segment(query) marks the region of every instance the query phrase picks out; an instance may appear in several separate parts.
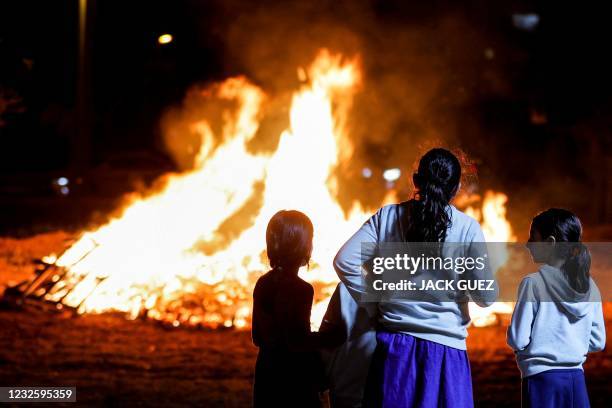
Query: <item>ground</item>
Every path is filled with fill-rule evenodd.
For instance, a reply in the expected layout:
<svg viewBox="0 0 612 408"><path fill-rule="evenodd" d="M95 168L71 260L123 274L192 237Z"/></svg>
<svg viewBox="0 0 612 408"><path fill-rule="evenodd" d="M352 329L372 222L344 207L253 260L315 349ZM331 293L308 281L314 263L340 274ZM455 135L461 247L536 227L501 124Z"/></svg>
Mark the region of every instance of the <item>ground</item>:
<svg viewBox="0 0 612 408"><path fill-rule="evenodd" d="M166 406L244 407L250 405L253 370L257 349L251 344L249 331L209 331L186 329L170 329L150 321L129 321L117 315L93 315L74 317L31 310L2 309L0 315L0 386L18 385L77 386L78 406ZM476 406L488 407L520 406L520 380L512 352L505 346L505 325L496 326L470 329L468 348L472 369ZM0 286L26 278L32 273L31 259L59 250L69 235L58 232L20 240L0 238ZM607 401L612 395L609 382L612 377L612 352L607 351L590 355L585 367L592 406L608 406ZM606 305L607 327L612 327L612 305Z"/></svg>

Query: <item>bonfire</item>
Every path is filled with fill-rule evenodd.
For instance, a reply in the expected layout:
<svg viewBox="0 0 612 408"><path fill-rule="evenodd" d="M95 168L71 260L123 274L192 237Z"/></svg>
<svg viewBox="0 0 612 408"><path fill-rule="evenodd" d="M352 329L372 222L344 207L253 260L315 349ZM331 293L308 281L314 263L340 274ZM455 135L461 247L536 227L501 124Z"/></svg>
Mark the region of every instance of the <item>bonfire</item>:
<svg viewBox="0 0 612 408"><path fill-rule="evenodd" d="M50 254L44 258L47 286L27 293L79 313L123 312L130 318L146 317L174 325L245 328L249 326L252 288L258 277L267 270L264 244L265 228L270 217L280 209L297 209L309 215L315 227L315 245L309 269L300 272L302 277L312 283L316 290L312 318L313 328L317 328L338 280L331 265L339 246L374 212L357 203L346 213L337 200L338 182L334 170L351 159L353 149L346 125L353 97L362 80L359 60L322 50L309 67L297 69L302 86L292 95L288 128L281 133L276 151L269 153L251 153L246 146L256 136L266 96L264 91L243 77L231 78L202 91L203 96L228 102L220 135L215 133L209 120L204 116L190 124L189 130L199 136L200 146L192 170L167 175L158 181L156 190L145 194L132 194L118 214L104 225L83 233L62 255ZM482 222L486 240L507 243L514 239L505 211L506 195L489 190L481 201L481 207L469 207L466 212ZM496 321L495 314L511 312L511 304L499 303L487 310L470 305L475 325L487 325ZM254 217L239 217L240 212L255 195L262 196ZM220 239L220 229L229 222L240 222L239 232L229 239ZM380 204L398 200L392 189Z"/></svg>

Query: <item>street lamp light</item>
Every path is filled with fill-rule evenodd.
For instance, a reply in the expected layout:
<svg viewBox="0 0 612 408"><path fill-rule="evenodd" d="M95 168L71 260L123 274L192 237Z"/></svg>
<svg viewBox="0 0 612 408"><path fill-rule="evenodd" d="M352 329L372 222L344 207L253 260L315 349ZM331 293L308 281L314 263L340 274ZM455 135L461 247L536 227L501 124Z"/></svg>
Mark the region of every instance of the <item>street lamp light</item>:
<svg viewBox="0 0 612 408"><path fill-rule="evenodd" d="M173 36L170 34L166 33L161 35L158 37L158 43L161 45L165 45L171 43L173 40Z"/></svg>

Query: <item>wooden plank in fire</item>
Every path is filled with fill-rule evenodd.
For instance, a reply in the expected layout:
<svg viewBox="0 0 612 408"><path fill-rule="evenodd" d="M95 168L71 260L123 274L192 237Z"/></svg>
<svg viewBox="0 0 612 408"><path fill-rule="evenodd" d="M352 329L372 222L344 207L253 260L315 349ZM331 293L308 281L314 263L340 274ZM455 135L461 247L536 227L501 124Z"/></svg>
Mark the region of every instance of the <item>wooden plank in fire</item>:
<svg viewBox="0 0 612 408"><path fill-rule="evenodd" d="M68 281L72 283L66 294L61 297L58 301L52 301L45 298L47 294L52 293L60 282L65 283L69 269L75 266L81 262L91 253L97 248L99 244L92 240L93 244L92 248L70 266L69 267L59 266L55 262L47 262L44 260L35 260L36 268L34 279L23 281L16 285L6 289L2 296L2 302L18 306L34 305L41 306L46 309L51 308L60 309L64 307L75 309L62 303L66 296L81 282L85 279L86 275L81 275ZM44 305L52 305L50 308ZM96 287L101 283L97 282ZM74 280L79 280L75 284Z"/></svg>

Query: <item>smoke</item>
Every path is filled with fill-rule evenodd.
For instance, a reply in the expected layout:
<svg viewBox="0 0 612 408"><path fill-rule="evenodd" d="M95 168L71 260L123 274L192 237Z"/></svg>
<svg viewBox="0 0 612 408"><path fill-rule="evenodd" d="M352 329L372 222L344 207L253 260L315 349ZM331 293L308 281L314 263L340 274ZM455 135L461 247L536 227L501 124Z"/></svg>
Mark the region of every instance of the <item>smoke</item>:
<svg viewBox="0 0 612 408"><path fill-rule="evenodd" d="M208 86L194 85L188 92L181 106L169 108L162 120L161 125L166 148L180 170L188 170L194 167L196 158L201 149L203 143L215 144L205 148L212 149L223 140L203 140L201 131L198 126L204 119L210 128L211 133L219 138L223 135L223 126L228 112L234 113L237 107L236 102L223 98L218 97L217 92L219 88L218 83Z"/></svg>
<svg viewBox="0 0 612 408"><path fill-rule="evenodd" d="M483 135L476 112L481 101L510 93L510 88L498 59L500 43L483 27L470 18L468 9L425 7L398 1L356 1L346 0L278 2L223 0L201 9L201 13L215 12L214 25L200 28L202 38L213 36L221 41L223 63L228 74L243 74L265 91L268 96L259 133L253 142L252 149L274 149L282 129L287 127L290 96L299 86L297 67L307 67L322 47L349 57L360 56L364 76L362 86L354 101L349 129L354 148L353 156L338 169L341 201L347 206L355 199L373 207L379 204L385 192L382 173L385 168L400 167L404 175L397 185L401 195L409 194L410 176L414 162L427 148L442 144L449 147L459 147L478 161L490 150L483 141L491 138ZM165 141L174 158L185 167L194 151L195 140L177 138L175 133L165 131ZM199 115L190 93L183 108L183 118ZM361 172L364 166L373 169L372 179L362 179Z"/></svg>

